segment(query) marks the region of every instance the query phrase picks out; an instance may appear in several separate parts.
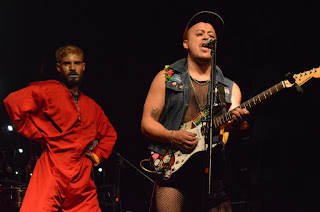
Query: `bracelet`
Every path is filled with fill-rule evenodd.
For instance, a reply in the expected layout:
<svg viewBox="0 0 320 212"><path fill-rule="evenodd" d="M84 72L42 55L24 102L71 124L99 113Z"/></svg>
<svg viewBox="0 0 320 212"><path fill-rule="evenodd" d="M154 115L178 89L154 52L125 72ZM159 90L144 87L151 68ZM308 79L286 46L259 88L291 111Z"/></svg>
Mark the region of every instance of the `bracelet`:
<svg viewBox="0 0 320 212"><path fill-rule="evenodd" d="M171 144L172 145L173 145L172 140L173 130L171 130L171 134L170 135L169 140Z"/></svg>

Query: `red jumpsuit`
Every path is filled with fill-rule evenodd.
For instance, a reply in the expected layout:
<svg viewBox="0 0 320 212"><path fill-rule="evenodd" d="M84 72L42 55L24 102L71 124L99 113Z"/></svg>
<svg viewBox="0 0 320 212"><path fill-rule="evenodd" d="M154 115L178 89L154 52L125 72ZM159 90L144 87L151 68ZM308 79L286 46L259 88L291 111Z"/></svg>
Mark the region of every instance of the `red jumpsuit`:
<svg viewBox="0 0 320 212"><path fill-rule="evenodd" d="M82 212L100 211L95 185L91 178L92 162L84 153L87 146L91 144L95 140L99 140L98 145L92 150L102 161L110 156L113 147L117 138L116 132L101 108L94 100L81 93L77 106L69 90L63 86L60 82L53 80L32 83L27 87L10 94L4 101L8 114L18 132L30 140L40 143L43 150L42 154L35 167L20 211L40 212L63 211L73 211Z"/></svg>

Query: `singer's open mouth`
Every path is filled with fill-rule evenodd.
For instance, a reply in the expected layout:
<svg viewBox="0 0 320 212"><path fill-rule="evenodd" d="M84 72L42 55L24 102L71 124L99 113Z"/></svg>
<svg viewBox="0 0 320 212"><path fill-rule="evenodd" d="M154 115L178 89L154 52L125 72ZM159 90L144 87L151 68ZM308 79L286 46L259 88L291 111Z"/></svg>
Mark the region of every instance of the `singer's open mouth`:
<svg viewBox="0 0 320 212"><path fill-rule="evenodd" d="M202 48L206 48L207 50L208 46L207 48L206 43L202 43L201 46Z"/></svg>
<svg viewBox="0 0 320 212"><path fill-rule="evenodd" d="M205 46L205 43L202 43L201 45L201 49L206 50L211 50L209 48Z"/></svg>

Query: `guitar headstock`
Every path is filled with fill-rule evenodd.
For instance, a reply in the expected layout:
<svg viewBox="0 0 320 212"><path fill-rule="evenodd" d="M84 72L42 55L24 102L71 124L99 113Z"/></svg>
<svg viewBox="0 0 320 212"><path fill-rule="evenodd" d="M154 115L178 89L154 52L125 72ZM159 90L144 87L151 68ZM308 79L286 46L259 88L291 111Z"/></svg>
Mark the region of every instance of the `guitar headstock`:
<svg viewBox="0 0 320 212"><path fill-rule="evenodd" d="M302 85L309 80L314 77L315 78L319 78L320 76L320 67L316 68L314 68L308 71L303 72L298 74L293 75L294 80L295 78L295 83L300 86ZM295 84L294 83L290 83L288 80L284 80L285 86L287 87L291 87Z"/></svg>

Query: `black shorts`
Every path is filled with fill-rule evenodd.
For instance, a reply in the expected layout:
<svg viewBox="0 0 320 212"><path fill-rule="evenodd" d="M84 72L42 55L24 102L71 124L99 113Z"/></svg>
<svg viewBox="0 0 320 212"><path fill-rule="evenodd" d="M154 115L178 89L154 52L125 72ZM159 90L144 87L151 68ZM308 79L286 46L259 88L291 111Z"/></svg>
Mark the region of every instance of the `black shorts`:
<svg viewBox="0 0 320 212"><path fill-rule="evenodd" d="M208 176L205 172L205 167L207 167L208 161L206 161L205 153L197 153L190 158L179 170L172 174L171 178L168 180L164 180L162 176L158 175L156 180L157 184L161 187L171 187L176 189L181 192L184 196L186 204L193 203L202 203L206 198L209 209L226 201L230 200L230 195L228 183L228 169L224 154L223 146L219 145L213 149L212 166L211 192L210 196L206 195L208 191L208 183L209 181Z"/></svg>

